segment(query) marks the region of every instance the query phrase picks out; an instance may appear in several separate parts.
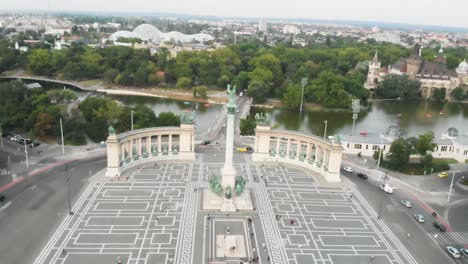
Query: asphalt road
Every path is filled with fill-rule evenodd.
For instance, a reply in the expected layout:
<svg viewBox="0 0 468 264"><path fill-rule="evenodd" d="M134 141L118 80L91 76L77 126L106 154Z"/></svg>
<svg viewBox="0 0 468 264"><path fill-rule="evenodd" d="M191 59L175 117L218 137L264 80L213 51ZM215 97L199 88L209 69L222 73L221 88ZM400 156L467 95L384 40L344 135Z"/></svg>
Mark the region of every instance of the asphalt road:
<svg viewBox="0 0 468 264"><path fill-rule="evenodd" d="M354 183L356 187L367 200L377 213L382 206L381 217L394 233L413 255L417 262L427 264L432 263L436 264L447 263L452 263L452 259L437 245L431 239L429 233L437 232L432 225L434 219L424 203L405 191L399 189L395 190L393 194L388 194L382 191L378 187L379 182L371 180L365 180L357 177L356 172L364 172L354 168L355 172L349 173L342 171L343 175ZM414 218L414 214L422 214L426 219L425 223L418 223ZM413 203L412 208L407 208L401 204L401 200L409 200Z"/></svg>
<svg viewBox="0 0 468 264"><path fill-rule="evenodd" d="M92 170L92 174L105 167L106 161L105 156L88 160L81 160L68 163L68 171L65 171L65 166L58 167L29 178L7 190L3 193L7 196L7 201L0 210L0 238L0 259L0 263L11 264L19 264L32 263L62 220L68 214L67 191L67 176L70 176L70 193L72 198L72 202L79 196L80 190L88 184L88 179Z"/></svg>

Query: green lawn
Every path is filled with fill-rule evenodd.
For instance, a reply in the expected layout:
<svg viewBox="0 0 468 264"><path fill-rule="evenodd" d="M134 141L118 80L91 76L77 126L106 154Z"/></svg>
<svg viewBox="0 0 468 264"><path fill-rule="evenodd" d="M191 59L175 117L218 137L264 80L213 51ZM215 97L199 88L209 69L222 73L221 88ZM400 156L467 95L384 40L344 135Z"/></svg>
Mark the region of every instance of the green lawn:
<svg viewBox="0 0 468 264"><path fill-rule="evenodd" d="M80 85L87 87L93 86L98 84L99 83L103 82L103 80L99 79L95 79L93 80L89 80L80 82Z"/></svg>

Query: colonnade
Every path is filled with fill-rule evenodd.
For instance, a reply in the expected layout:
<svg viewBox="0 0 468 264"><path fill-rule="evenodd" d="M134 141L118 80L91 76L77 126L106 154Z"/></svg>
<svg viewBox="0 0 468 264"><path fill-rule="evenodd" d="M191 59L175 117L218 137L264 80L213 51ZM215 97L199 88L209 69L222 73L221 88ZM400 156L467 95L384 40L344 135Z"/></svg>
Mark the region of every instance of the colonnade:
<svg viewBox="0 0 468 264"><path fill-rule="evenodd" d="M340 145L316 136L311 135L307 135L292 131L271 130L270 126L261 125L257 125L255 136L255 145L252 157L254 161L264 162L268 161L289 163L305 167L324 175L326 180L332 182L337 182L341 180L339 176L343 149Z"/></svg>
<svg viewBox="0 0 468 264"><path fill-rule="evenodd" d="M194 124L181 124L180 127L164 127L148 128L130 131L120 134L110 134L106 142L107 143L108 165L106 176L111 177L119 176L125 170L140 163L161 160L175 159L182 160L195 160L195 141Z"/></svg>

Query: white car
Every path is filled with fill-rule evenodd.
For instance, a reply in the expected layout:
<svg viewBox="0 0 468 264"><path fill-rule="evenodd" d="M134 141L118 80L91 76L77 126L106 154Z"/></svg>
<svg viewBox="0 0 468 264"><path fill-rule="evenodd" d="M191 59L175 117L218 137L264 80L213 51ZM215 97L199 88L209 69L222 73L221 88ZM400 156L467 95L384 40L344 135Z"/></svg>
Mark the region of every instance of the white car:
<svg viewBox="0 0 468 264"><path fill-rule="evenodd" d="M402 200L401 202L405 207L410 208L412 207L412 203L410 201L406 200Z"/></svg>
<svg viewBox="0 0 468 264"><path fill-rule="evenodd" d="M451 246L447 246L446 248L448 252L452 257L456 258L460 258L461 254L460 256L460 251L456 248Z"/></svg>
<svg viewBox="0 0 468 264"><path fill-rule="evenodd" d="M419 223L424 223L425 221L425 220L424 216L419 214L415 214L414 217Z"/></svg>
<svg viewBox="0 0 468 264"><path fill-rule="evenodd" d="M393 192L393 188L388 184L381 184L379 187L379 188L387 193L392 194Z"/></svg>
<svg viewBox="0 0 468 264"><path fill-rule="evenodd" d="M350 172L349 173L353 172L353 169L350 167L345 167L343 168L346 172Z"/></svg>

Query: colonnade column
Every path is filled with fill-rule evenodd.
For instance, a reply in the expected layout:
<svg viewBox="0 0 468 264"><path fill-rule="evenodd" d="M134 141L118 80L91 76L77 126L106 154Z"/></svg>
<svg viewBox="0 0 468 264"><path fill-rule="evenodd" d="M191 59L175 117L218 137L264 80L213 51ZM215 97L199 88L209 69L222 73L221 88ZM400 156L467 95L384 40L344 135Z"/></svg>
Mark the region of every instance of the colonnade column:
<svg viewBox="0 0 468 264"><path fill-rule="evenodd" d="M120 144L121 152L121 161L125 161L125 150L126 152L125 144L127 143L122 143Z"/></svg>
<svg viewBox="0 0 468 264"><path fill-rule="evenodd" d="M157 147L159 153L163 152L162 151L161 146L161 135L158 135L157 144L158 144Z"/></svg>
<svg viewBox="0 0 468 264"><path fill-rule="evenodd" d="M146 153L149 154L152 152L151 145L152 141L151 136L148 136L146 139Z"/></svg>
<svg viewBox="0 0 468 264"><path fill-rule="evenodd" d="M142 145L141 136L138 140L138 150L137 152L140 157L142 154Z"/></svg>
<svg viewBox="0 0 468 264"><path fill-rule="evenodd" d="M133 139L131 139L130 142L130 158L133 158Z"/></svg>
<svg viewBox="0 0 468 264"><path fill-rule="evenodd" d="M311 146L311 145L308 141L306 151L306 161L308 162L310 158Z"/></svg>
<svg viewBox="0 0 468 264"><path fill-rule="evenodd" d="M288 137L286 152L286 156L289 156L290 154L290 145L291 141Z"/></svg>
<svg viewBox="0 0 468 264"><path fill-rule="evenodd" d="M317 164L318 160L319 150L319 146L317 145L315 145L315 151L314 164Z"/></svg>
<svg viewBox="0 0 468 264"><path fill-rule="evenodd" d="M172 148L172 134L169 134L169 139L168 148L168 152L172 153L173 149Z"/></svg>
<svg viewBox="0 0 468 264"><path fill-rule="evenodd" d="M302 145L301 144L303 143L299 140L297 141L296 154L296 159L300 160L298 159L300 159L301 149L302 149Z"/></svg>
<svg viewBox="0 0 468 264"><path fill-rule="evenodd" d="M323 148L322 157L321 167L323 168L325 167L326 159L326 148Z"/></svg>
<svg viewBox="0 0 468 264"><path fill-rule="evenodd" d="M276 148L275 156L279 156L279 152L280 148L279 150L280 146L280 137L277 137Z"/></svg>

